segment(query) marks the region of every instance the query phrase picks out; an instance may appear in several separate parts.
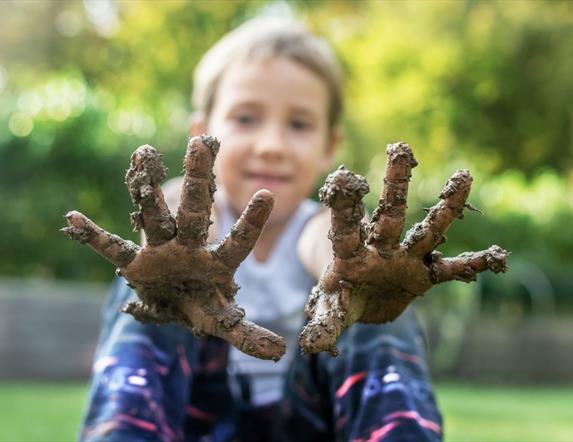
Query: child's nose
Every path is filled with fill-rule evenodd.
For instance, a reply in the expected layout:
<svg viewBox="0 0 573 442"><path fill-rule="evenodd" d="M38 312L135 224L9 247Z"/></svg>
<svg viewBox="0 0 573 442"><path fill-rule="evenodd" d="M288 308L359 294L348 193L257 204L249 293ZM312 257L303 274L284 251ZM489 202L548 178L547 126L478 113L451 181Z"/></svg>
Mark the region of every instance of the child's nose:
<svg viewBox="0 0 573 442"><path fill-rule="evenodd" d="M288 150L288 146L286 136L283 129L277 124L270 124L263 127L263 129L258 135L255 141L254 150L257 155L267 156L280 157L285 155Z"/></svg>

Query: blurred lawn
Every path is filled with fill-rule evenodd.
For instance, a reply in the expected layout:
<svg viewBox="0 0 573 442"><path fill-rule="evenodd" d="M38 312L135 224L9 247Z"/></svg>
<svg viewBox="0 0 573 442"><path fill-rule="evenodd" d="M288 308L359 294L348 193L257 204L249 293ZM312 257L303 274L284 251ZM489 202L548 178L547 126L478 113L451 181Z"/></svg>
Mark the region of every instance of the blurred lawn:
<svg viewBox="0 0 573 442"><path fill-rule="evenodd" d="M86 384L80 383L15 383L1 382L0 387L0 441L4 442L37 441L72 441L76 439L78 424L81 418L85 395L87 390Z"/></svg>
<svg viewBox="0 0 573 442"><path fill-rule="evenodd" d="M446 426L446 441L476 441L544 441L573 441L573 386L547 388L508 388L449 383L437 383L436 388L440 404L445 416ZM77 426L81 416L86 389L85 384L11 384L2 382L0 388L0 441L71 441L75 439Z"/></svg>
<svg viewBox="0 0 573 442"><path fill-rule="evenodd" d="M444 416L446 441L457 442L481 442L485 441L524 442L569 442L573 441L573 386L551 387L542 387L504 388L500 386L484 386L468 384L438 383L436 387L438 400Z"/></svg>

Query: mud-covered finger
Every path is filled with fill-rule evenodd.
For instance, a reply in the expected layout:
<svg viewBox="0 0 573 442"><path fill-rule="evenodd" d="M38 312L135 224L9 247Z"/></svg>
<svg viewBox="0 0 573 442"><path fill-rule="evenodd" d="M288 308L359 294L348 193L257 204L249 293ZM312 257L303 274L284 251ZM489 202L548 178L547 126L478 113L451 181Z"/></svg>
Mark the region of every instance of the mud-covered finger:
<svg viewBox="0 0 573 442"><path fill-rule="evenodd" d="M319 193L320 200L331 209L331 226L328 236L332 243L335 256L343 259L357 255L364 250L364 241L366 236L362 221L365 213L362 198L369 191L369 187L364 177L356 174L341 165L337 170L329 175Z"/></svg>
<svg viewBox="0 0 573 442"><path fill-rule="evenodd" d="M83 244L87 244L94 250L116 266L121 267L127 266L135 257L141 248L134 243L123 239L102 229L81 213L76 211L70 211L66 215L68 226L60 230L71 238Z"/></svg>
<svg viewBox="0 0 573 442"><path fill-rule="evenodd" d="M153 147L149 145L140 146L131 156L131 164L126 174L125 181L133 201L141 210L131 214L131 221L135 230L143 229L146 236L147 243L153 246L162 244L175 236L176 230L175 219L171 214L165 200L160 185L166 176L167 170L163 163L161 154Z"/></svg>
<svg viewBox="0 0 573 442"><path fill-rule="evenodd" d="M336 356L338 352L336 341L340 334L353 323L363 314L364 306L364 298L352 296L352 284L339 281L337 291L330 293L325 291L321 284L313 287L305 308L305 313L309 320L299 335L299 343L303 353L314 353L326 351Z"/></svg>
<svg viewBox="0 0 573 442"><path fill-rule="evenodd" d="M186 323L196 335L210 334L225 340L243 352L260 359L278 361L285 352L286 346L284 338L244 318L244 311L235 304L229 302L221 301L222 297L215 294L202 302L187 302L182 305L182 310L186 317Z"/></svg>
<svg viewBox="0 0 573 442"><path fill-rule="evenodd" d="M251 199L248 205L229 233L215 250L214 252L225 265L232 269L236 269L251 251L259 237L272 210L274 201L274 197L272 193L265 189L261 189Z"/></svg>
<svg viewBox="0 0 573 442"><path fill-rule="evenodd" d="M286 344L284 338L250 321L243 319L236 326L217 335L226 340L241 351L254 357L261 359L277 361L283 356L286 350Z"/></svg>
<svg viewBox="0 0 573 442"><path fill-rule="evenodd" d="M386 174L378 205L372 215L372 219L369 225L369 233L367 242L374 245L379 250L387 250L399 247L400 237L404 227L409 182L411 177L411 170L418 164L409 145L405 141L387 145L387 155Z"/></svg>
<svg viewBox="0 0 573 442"><path fill-rule="evenodd" d="M439 196L440 200L436 205L430 208L425 218L422 222L415 225L409 230L403 242L403 246L414 256L423 256L429 253L446 240L445 233L455 218L463 218L463 210L466 205L466 201L471 190L472 178L468 170L457 170L448 181Z"/></svg>
<svg viewBox="0 0 573 442"><path fill-rule="evenodd" d="M172 319L168 317L162 315L158 315L153 309L148 306L136 301L132 301L124 305L121 310L124 313L131 314L138 322L144 323L161 324L171 322Z"/></svg>
<svg viewBox="0 0 573 442"><path fill-rule="evenodd" d="M219 148L219 143L216 138L206 135L202 135L191 138L188 144L184 162L184 181L181 191L180 204L177 215L177 238L180 243L192 246L204 244L208 235L208 229L210 222L210 214L213 201L213 195L216 189L214 180L213 167L215 158Z"/></svg>
<svg viewBox="0 0 573 442"><path fill-rule="evenodd" d="M486 250L475 252L466 252L452 258L442 258L439 252L433 253L431 257L432 261L429 266L430 272L430 277L433 283L439 283L452 280L457 280L467 282L476 280L476 275L481 272L488 270L498 273L507 271L507 259L510 253L496 245L494 245Z"/></svg>

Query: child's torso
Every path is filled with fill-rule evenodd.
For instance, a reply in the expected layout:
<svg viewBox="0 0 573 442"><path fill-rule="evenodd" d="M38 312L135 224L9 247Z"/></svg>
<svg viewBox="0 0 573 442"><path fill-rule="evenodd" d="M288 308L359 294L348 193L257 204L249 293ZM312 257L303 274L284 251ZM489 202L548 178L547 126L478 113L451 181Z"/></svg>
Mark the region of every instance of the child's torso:
<svg viewBox="0 0 573 442"><path fill-rule="evenodd" d="M298 348L298 335L304 321L304 307L311 288L316 282L303 267L297 255L297 242L306 223L318 211L319 205L311 200L304 200L291 218L275 244L266 262L258 262L252 252L238 269L234 277L240 288L236 296L237 303L245 310L246 318L284 337L286 342L286 352L280 361L276 363L251 357L232 347L230 348L228 372L235 395L245 394L238 385L246 385L242 380L248 380L250 400L251 404L258 407L281 399L284 380L284 375ZM217 238L221 239L229 232L236 219L223 198L217 198L218 202Z"/></svg>

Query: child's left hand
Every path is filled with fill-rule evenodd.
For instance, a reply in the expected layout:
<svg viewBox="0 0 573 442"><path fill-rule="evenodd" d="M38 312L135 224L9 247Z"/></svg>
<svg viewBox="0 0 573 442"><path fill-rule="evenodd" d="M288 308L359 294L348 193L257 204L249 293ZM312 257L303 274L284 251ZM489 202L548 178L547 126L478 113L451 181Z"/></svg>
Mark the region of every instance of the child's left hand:
<svg viewBox="0 0 573 442"><path fill-rule="evenodd" d="M365 179L342 167L330 175L320 193L320 198L331 210L331 229L329 235L333 245L334 258L313 290L306 306L306 313L310 320L300 335L300 345L304 352L311 353L327 350L336 355L336 340L342 331L355 322L382 323L396 319L411 302L435 284L451 280L474 281L477 273L489 269L497 273L507 271L506 258L510 253L495 245L484 251L464 253L454 258L444 258L434 249L446 239L444 233L455 218L462 218L464 207L472 208L466 202L471 186L472 178L468 171L460 170L451 177L440 195L441 201L429 210L426 218L411 229L400 244L400 238L404 225L407 193L411 170L417 163L407 143L388 145L388 161L384 187L379 204L368 224L363 223L364 210L361 199L369 190Z"/></svg>

